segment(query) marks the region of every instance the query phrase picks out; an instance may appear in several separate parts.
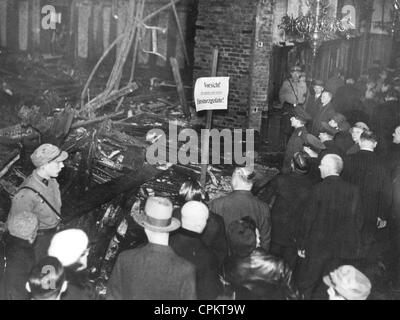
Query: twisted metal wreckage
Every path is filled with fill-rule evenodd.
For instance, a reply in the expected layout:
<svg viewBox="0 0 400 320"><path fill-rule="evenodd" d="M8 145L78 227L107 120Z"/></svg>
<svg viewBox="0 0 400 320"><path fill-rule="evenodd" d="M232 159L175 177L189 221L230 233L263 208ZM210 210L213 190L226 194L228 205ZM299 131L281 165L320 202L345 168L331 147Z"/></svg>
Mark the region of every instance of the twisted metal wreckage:
<svg viewBox="0 0 400 320"><path fill-rule="evenodd" d="M172 9L177 23L180 39L185 44L175 5L180 0L174 0L144 17L145 0L130 0L126 29L108 48L93 69L80 95L80 99L74 108L67 102L62 108L58 108L62 100L50 90L45 91L43 103L47 102L52 110L50 117L43 116L39 107L22 107L18 114L22 121L17 125L0 129L0 147L6 151L0 160L0 184L4 192L11 198L24 178L32 171L29 155L40 143L48 142L56 144L70 154L65 167L59 179L63 201L62 211L64 228L79 227L87 232L92 245L88 263L90 275L100 299L105 296L106 284L118 253L147 241L144 232L132 219L132 213L141 206L149 195L167 196L178 206L178 192L182 182L190 178L200 179L200 165L178 165L156 167L145 163L145 152L150 143L146 138L146 134L150 129L159 128L167 132L169 121L174 120L180 128L193 126L190 116L190 111L183 96L183 85L177 82L180 105L169 101L170 90L149 91L145 92L138 79L134 81L137 55L146 30L152 30L153 48L146 53L158 55L156 42L157 32L164 32L156 26L149 26L144 23L164 10ZM206 188L211 200L232 190L229 183L232 166L213 166L209 165ZM89 98L89 88L102 62L118 43L120 49L106 84L106 88L93 98ZM271 179L278 171L256 164L260 187ZM64 97L76 94L80 87L71 82L66 91L63 85L47 83L51 88L63 91ZM124 68L131 51L132 62L128 82L121 86ZM171 58L171 67L177 69L177 63ZM184 47L185 58L189 62L186 48ZM95 114L108 111L113 107L112 113ZM154 78L150 81L153 88L156 82ZM31 59L28 63L31 68L34 63ZM7 94L13 94L10 89ZM54 82L54 77L49 81Z"/></svg>

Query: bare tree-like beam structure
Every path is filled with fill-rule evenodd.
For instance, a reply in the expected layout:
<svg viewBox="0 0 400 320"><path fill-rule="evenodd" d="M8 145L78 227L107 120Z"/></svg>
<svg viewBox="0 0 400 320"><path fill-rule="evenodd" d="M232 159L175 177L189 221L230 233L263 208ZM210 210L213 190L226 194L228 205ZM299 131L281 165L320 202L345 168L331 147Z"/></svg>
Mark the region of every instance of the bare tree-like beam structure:
<svg viewBox="0 0 400 320"><path fill-rule="evenodd" d="M120 99L117 108L117 112L122 104L125 95L133 91L136 86L132 82L134 78L137 55L141 41L140 37L141 35L140 29L144 23L164 11L172 7L178 28L178 32L183 45L184 55L189 64L189 60L185 44L182 30L176 8L176 4L181 0L174 0L144 17L143 17L146 0L130 0L128 6L128 11L127 22L125 28L124 33L117 37L102 55L92 71L87 81L81 94L80 110L81 116L86 116L93 117L95 111L116 99ZM91 82L99 67L112 50L119 43L120 49L113 66L104 91L92 99L85 103L85 99ZM131 71L129 80L126 86L120 89L120 84L124 66L131 50L133 45L133 54Z"/></svg>

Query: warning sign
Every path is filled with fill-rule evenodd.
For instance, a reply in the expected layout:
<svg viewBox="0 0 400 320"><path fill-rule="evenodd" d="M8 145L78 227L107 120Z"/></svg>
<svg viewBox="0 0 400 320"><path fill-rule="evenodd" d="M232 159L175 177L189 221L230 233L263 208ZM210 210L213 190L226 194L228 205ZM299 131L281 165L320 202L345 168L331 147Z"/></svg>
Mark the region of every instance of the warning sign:
<svg viewBox="0 0 400 320"><path fill-rule="evenodd" d="M203 77L197 79L195 86L194 94L196 109L196 111L211 110L226 110L228 105L229 83L229 77Z"/></svg>

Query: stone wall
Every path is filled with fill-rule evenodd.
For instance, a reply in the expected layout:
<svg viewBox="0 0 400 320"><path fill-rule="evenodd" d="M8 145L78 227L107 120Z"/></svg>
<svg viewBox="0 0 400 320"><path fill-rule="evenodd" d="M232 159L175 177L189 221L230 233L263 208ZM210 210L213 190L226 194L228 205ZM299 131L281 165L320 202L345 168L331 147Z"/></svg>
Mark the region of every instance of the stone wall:
<svg viewBox="0 0 400 320"><path fill-rule="evenodd" d="M272 1L261 0L199 0L198 11L198 18L196 24L195 53L194 81L199 77L210 76L212 53L213 47L218 47L219 51L218 76L230 76L230 89L228 111L219 111L214 113L213 126L218 127L241 128L251 127L259 129L261 122L261 110L266 107L269 72L269 58L272 46L271 33L273 16L272 11Z"/></svg>

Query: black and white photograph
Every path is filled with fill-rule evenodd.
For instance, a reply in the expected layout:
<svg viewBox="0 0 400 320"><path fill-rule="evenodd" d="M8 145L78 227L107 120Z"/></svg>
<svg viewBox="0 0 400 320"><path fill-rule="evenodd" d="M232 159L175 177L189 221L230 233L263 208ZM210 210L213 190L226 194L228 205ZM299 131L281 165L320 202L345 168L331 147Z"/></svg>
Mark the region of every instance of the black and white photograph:
<svg viewBox="0 0 400 320"><path fill-rule="evenodd" d="M258 315L253 300L400 300L400 0L0 0L0 300L136 300L152 302L136 306L153 318L195 318L220 316L247 318Z"/></svg>

